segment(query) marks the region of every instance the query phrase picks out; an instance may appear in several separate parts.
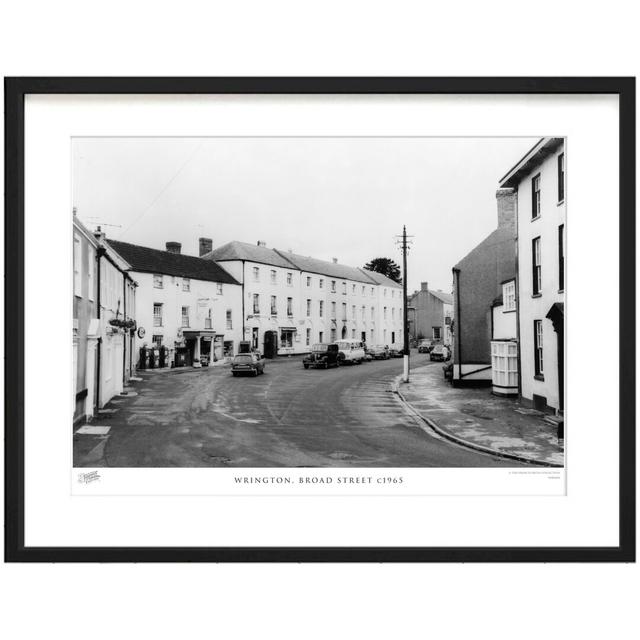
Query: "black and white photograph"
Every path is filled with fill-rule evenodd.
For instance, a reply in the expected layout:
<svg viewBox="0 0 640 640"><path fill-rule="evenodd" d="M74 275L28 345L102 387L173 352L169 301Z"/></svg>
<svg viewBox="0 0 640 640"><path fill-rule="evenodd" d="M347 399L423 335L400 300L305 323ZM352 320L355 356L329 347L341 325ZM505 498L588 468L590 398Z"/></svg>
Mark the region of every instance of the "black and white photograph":
<svg viewBox="0 0 640 640"><path fill-rule="evenodd" d="M567 147L564 137L524 135L520 137L294 137L74 137L71 142L72 179L69 230L73 238L73 465L85 483L93 478L82 469L193 467L216 468L563 468L565 463L565 255L567 248Z"/></svg>

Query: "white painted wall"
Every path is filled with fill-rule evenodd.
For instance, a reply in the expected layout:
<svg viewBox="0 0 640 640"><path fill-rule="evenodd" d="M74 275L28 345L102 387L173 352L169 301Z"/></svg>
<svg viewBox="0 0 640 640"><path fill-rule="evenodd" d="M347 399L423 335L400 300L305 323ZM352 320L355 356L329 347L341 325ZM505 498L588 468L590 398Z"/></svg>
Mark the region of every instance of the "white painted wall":
<svg viewBox="0 0 640 640"><path fill-rule="evenodd" d="M138 282L136 306L137 324L145 330L144 338L136 340L135 362L139 360L139 348L143 346L151 346L154 335L162 335L162 344L170 349L170 359L174 358L175 342L182 340L182 306L189 307L189 330L205 330L206 320L211 309L212 323L211 328L226 341L233 340L235 353L241 338L241 287L238 285L190 279L188 291L183 290L183 278L174 276L163 275L163 288L155 288L153 274L137 272L132 272L132 277ZM153 310L155 302L163 305L162 326L155 327ZM226 311L231 309L231 328L227 327Z"/></svg>
<svg viewBox="0 0 640 640"><path fill-rule="evenodd" d="M493 307L492 311L493 317L493 339L517 339L517 316L515 311L504 311L504 305L498 305Z"/></svg>
<svg viewBox="0 0 640 640"><path fill-rule="evenodd" d="M548 406L558 408L557 342L552 323L545 317L554 302L564 302L564 292L559 291L558 227L566 222L565 202L559 203L557 196L557 157L565 149L562 145L533 171L522 179L518 187L518 277L519 289L521 374L522 396L530 401L534 393L546 397ZM543 334L544 380L535 380L533 323L535 319L543 320ZM532 268L532 239L541 236L542 291L540 297L533 297ZM531 180L539 171L541 175L541 215L536 220L531 220Z"/></svg>
<svg viewBox="0 0 640 640"><path fill-rule="evenodd" d="M263 350L265 331L278 331L279 355L295 354L308 352L311 345L321 340L326 342L342 338L342 329L346 326L346 337L360 339L365 331L367 344L393 344L402 347L402 287L390 287L337 278L299 270L245 261L243 271L242 260L233 260L219 263L240 281L245 280L245 340L251 340L253 329L258 328L258 349ZM297 330L291 347L282 347L280 339L282 327L293 327ZM253 294L259 295L260 314L253 314ZM271 296L276 296L277 314L271 315ZM287 315L287 300L292 297L293 316ZM307 315L307 300L311 301L310 315ZM271 271L275 271L275 284L271 278ZM291 284L287 284L287 274L291 274ZM258 269L258 280L254 276L254 268ZM335 281L335 291L332 291L332 281ZM323 302L322 316L319 308ZM383 307L387 307L386 318ZM332 339L332 329L336 334Z"/></svg>

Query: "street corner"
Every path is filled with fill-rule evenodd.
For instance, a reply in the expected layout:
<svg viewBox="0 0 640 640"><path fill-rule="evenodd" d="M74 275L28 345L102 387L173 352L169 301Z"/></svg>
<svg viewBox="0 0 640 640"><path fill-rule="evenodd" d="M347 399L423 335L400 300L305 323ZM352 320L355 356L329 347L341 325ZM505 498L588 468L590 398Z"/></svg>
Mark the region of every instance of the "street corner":
<svg viewBox="0 0 640 640"><path fill-rule="evenodd" d="M550 424L545 413L524 407L515 399L499 397L493 394L490 387L454 387L446 381L440 367L426 366L411 372L410 381L406 383L397 382L397 389L401 398L436 433L461 445L517 460L547 466L564 466L564 440L558 437L557 427Z"/></svg>

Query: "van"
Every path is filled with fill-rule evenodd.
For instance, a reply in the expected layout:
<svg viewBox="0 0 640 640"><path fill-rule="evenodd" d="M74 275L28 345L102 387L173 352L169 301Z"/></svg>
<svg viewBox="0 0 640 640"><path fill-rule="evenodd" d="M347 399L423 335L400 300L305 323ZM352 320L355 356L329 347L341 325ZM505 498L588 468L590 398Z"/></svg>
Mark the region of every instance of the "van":
<svg viewBox="0 0 640 640"><path fill-rule="evenodd" d="M365 358L365 351L362 341L351 339L344 339L334 342L338 347L340 355L340 358L345 365L347 363L352 364L361 364Z"/></svg>

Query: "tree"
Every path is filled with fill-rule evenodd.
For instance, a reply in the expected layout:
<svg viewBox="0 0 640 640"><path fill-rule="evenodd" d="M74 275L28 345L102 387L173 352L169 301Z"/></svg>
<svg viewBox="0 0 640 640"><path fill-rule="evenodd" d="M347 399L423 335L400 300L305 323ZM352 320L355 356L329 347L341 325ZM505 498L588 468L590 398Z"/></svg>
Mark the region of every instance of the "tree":
<svg viewBox="0 0 640 640"><path fill-rule="evenodd" d="M402 283L401 271L400 266L390 258L380 257L372 260L366 264L364 268L368 270L383 274L399 284Z"/></svg>

